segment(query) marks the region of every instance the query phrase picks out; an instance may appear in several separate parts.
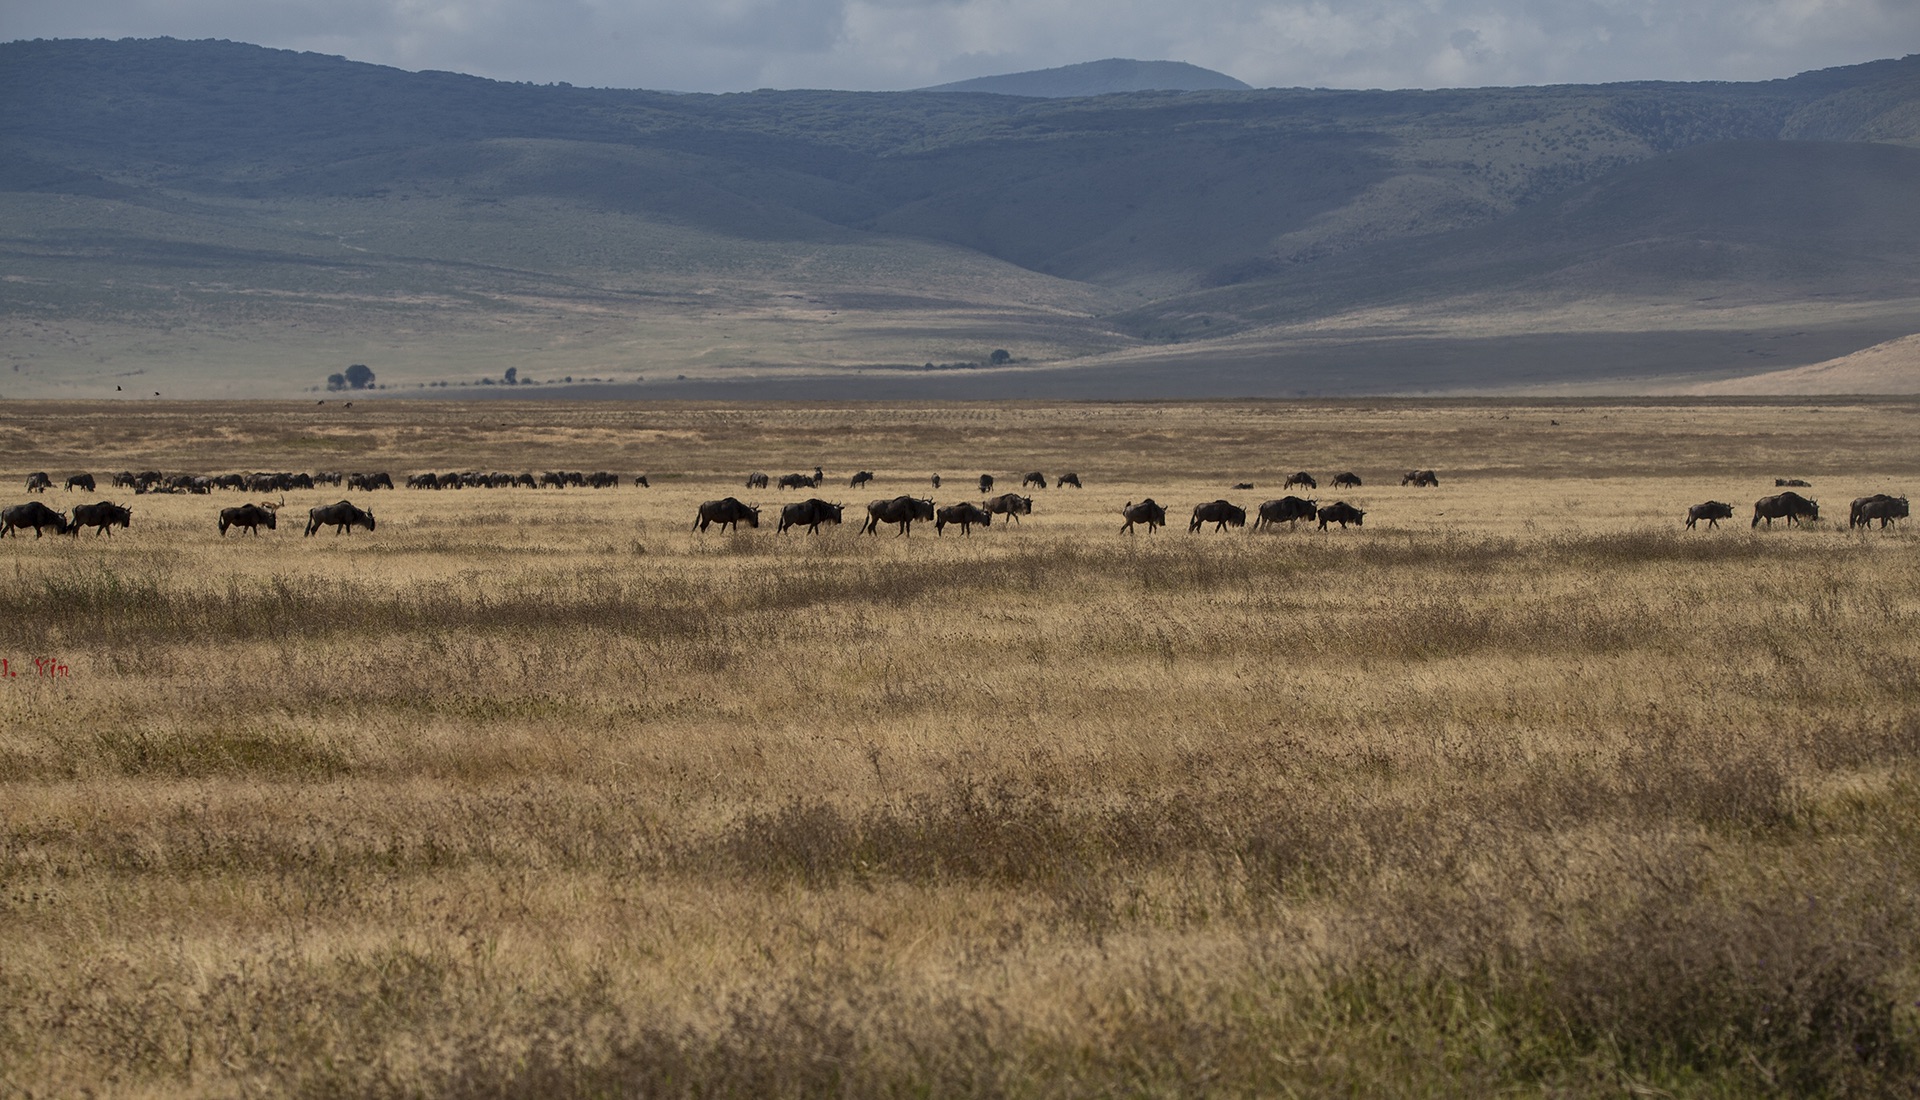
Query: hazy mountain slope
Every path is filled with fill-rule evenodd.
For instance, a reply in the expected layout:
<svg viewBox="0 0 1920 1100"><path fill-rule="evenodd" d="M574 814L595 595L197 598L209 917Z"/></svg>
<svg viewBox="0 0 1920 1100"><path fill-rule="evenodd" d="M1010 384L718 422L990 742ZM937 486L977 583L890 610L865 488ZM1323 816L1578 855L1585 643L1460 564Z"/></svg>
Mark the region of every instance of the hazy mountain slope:
<svg viewBox="0 0 1920 1100"><path fill-rule="evenodd" d="M1043 98L1067 98L1142 91L1183 91L1250 90L1250 86L1228 75L1183 62L1108 59L1060 67L969 79L930 87L925 91L986 93Z"/></svg>
<svg viewBox="0 0 1920 1100"><path fill-rule="evenodd" d="M1291 386L1282 359L1328 363L1310 384L1325 387L1357 368L1356 390L1413 383L1441 341L1503 341L1554 333L1675 334L1634 354L1663 372L1732 370L1746 331L1809 364L1906 331L1887 327L1913 310L1920 56L1750 84L1661 84L1396 92L1297 90L1128 93L1056 100L953 93L764 92L716 97L507 84L232 44L164 41L0 43L0 327L15 392L64 377L136 369L275 377L267 363L381 356L398 378L451 378L549 362L565 373L690 374L689 385L732 372L867 370L975 360L1006 346L1029 379L1040 362L1079 363L1158 393L1157 370L1175 386ZM1384 341L1375 360L1328 359L1327 340ZM1563 349L1551 355L1605 372L1607 354ZM1484 365L1487 380L1527 374L1519 361Z"/></svg>

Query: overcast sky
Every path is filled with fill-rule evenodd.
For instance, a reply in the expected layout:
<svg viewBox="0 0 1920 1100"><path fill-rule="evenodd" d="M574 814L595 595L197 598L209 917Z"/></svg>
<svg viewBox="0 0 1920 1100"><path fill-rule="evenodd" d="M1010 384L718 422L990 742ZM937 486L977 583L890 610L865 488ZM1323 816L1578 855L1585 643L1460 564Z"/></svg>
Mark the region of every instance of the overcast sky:
<svg viewBox="0 0 1920 1100"><path fill-rule="evenodd" d="M1920 51L1920 0L0 0L0 39L47 37L138 37L217 38L331 54L414 70L442 69L508 80L697 91L785 88L898 89L1113 57L1191 62L1260 86L1435 87L1665 79L1753 80Z"/></svg>

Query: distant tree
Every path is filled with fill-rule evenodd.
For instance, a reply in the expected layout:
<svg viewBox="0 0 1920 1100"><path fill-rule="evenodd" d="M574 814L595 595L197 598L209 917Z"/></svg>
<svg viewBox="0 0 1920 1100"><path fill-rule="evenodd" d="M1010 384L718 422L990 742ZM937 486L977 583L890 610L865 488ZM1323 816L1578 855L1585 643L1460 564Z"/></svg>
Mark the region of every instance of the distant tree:
<svg viewBox="0 0 1920 1100"><path fill-rule="evenodd" d="M994 365L1001 365L1010 362L1012 358L1011 354L1005 349L996 349L990 353L990 362Z"/></svg>
<svg viewBox="0 0 1920 1100"><path fill-rule="evenodd" d="M370 387L376 378L374 372L364 364L356 364L348 367L344 375L347 385L354 389L365 389Z"/></svg>
<svg viewBox="0 0 1920 1100"><path fill-rule="evenodd" d="M335 373L328 376L327 381L327 387L329 391L340 391L345 389L349 386L344 375L340 373Z"/></svg>
<svg viewBox="0 0 1920 1100"><path fill-rule="evenodd" d="M508 367L504 374L504 382L509 385L514 385L518 384L517 371L517 367Z"/></svg>

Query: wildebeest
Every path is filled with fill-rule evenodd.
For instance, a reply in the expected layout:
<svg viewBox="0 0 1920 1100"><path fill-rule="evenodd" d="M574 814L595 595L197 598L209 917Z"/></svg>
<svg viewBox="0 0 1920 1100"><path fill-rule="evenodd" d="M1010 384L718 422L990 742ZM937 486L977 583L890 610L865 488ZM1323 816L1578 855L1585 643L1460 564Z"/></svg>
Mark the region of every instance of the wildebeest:
<svg viewBox="0 0 1920 1100"><path fill-rule="evenodd" d="M43 492L51 488L52 481L49 475L43 471L30 474L26 481L26 489L30 492Z"/></svg>
<svg viewBox="0 0 1920 1100"><path fill-rule="evenodd" d="M1435 470L1410 470L1403 473L1402 486L1411 484L1419 487L1437 487L1439 483Z"/></svg>
<svg viewBox="0 0 1920 1100"><path fill-rule="evenodd" d="M931 475L930 482L932 488L937 489L941 488L942 480L938 473Z"/></svg>
<svg viewBox="0 0 1920 1100"><path fill-rule="evenodd" d="M105 534L111 537L111 527L129 528L131 509L111 502L102 501L91 504L76 505L72 512L71 533L76 534L81 526L92 526L96 528L96 535Z"/></svg>
<svg viewBox="0 0 1920 1100"><path fill-rule="evenodd" d="M1166 524L1165 509L1149 497L1138 504L1130 502L1120 510L1126 521L1120 533L1132 533L1135 524L1145 524L1150 534L1157 528Z"/></svg>
<svg viewBox="0 0 1920 1100"><path fill-rule="evenodd" d="M1257 531L1281 522L1287 522L1293 526L1300 520L1313 521L1317 515L1318 507L1315 501L1294 496L1266 501L1259 506L1253 529Z"/></svg>
<svg viewBox="0 0 1920 1100"><path fill-rule="evenodd" d="M650 488L650 483L647 475L636 475L633 481L634 487Z"/></svg>
<svg viewBox="0 0 1920 1100"><path fill-rule="evenodd" d="M1047 479L1043 472L1035 471L1025 475L1022 482L1022 488L1030 486L1037 486L1043 489L1047 488Z"/></svg>
<svg viewBox="0 0 1920 1100"><path fill-rule="evenodd" d="M1875 494L1871 496L1855 499L1850 506L1849 527L1866 527L1877 519L1883 529L1894 520L1906 518L1910 515L1906 497L1895 497L1885 494Z"/></svg>
<svg viewBox="0 0 1920 1100"><path fill-rule="evenodd" d="M347 477L348 488L369 491L381 488L394 489L394 484L390 476L386 471L375 473L352 473Z"/></svg>
<svg viewBox="0 0 1920 1100"><path fill-rule="evenodd" d="M1317 489L1317 482L1307 471L1298 471L1288 476L1283 485L1283 489L1288 489L1300 486L1312 489Z"/></svg>
<svg viewBox="0 0 1920 1100"><path fill-rule="evenodd" d="M994 497L985 502L985 508L990 513L1006 515L1009 519L1017 521L1019 516L1032 514L1032 497L1009 493Z"/></svg>
<svg viewBox="0 0 1920 1100"><path fill-rule="evenodd" d="M76 488L80 488L92 493L96 488L95 480L91 474L83 473L73 475L66 479L64 490L70 492Z"/></svg>
<svg viewBox="0 0 1920 1100"><path fill-rule="evenodd" d="M1356 526L1362 526L1365 513L1344 501L1337 501L1333 504L1319 509L1317 514L1320 529L1325 530L1330 522L1338 522L1343 529L1350 523Z"/></svg>
<svg viewBox="0 0 1920 1100"><path fill-rule="evenodd" d="M983 473L979 476L978 483L978 490L983 495L991 492L995 483L995 479L992 475Z"/></svg>
<svg viewBox="0 0 1920 1100"><path fill-rule="evenodd" d="M824 501L818 498L811 498L805 501L784 505L778 527L780 534L792 526L805 525L809 534L815 533L821 523L837 525L842 522L843 505Z"/></svg>
<svg viewBox="0 0 1920 1100"><path fill-rule="evenodd" d="M1806 480L1797 478L1776 478L1774 482L1776 487L1810 487L1810 482Z"/></svg>
<svg viewBox="0 0 1920 1100"><path fill-rule="evenodd" d="M1082 488L1080 480L1075 472L1069 472L1059 476L1056 481L1056 488L1061 488L1069 485L1076 488Z"/></svg>
<svg viewBox="0 0 1920 1100"><path fill-rule="evenodd" d="M1245 525L1246 513L1244 509L1225 500L1221 499L1196 505L1189 526L1189 533L1197 532L1205 523L1214 522L1216 532L1223 531L1228 526L1241 527Z"/></svg>
<svg viewBox="0 0 1920 1100"><path fill-rule="evenodd" d="M769 476L763 472L755 471L748 475L745 482L746 487L752 489L756 488L763 489L769 486Z"/></svg>
<svg viewBox="0 0 1920 1100"><path fill-rule="evenodd" d="M1331 485L1336 488L1354 488L1363 486L1362 480L1355 472L1347 471L1334 475Z"/></svg>
<svg viewBox="0 0 1920 1100"><path fill-rule="evenodd" d="M277 508L271 505L249 503L239 506L223 509L219 513L218 527L223 538L230 527L240 527L257 536L259 527L264 526L271 530L277 529Z"/></svg>
<svg viewBox="0 0 1920 1100"><path fill-rule="evenodd" d="M1785 518L1790 527L1803 518L1815 521L1819 520L1817 503L1790 491L1784 493L1759 499L1755 502L1753 518L1749 527L1757 527L1764 518L1769 528L1774 518Z"/></svg>
<svg viewBox="0 0 1920 1100"><path fill-rule="evenodd" d="M870 471L862 471L858 472L850 478L849 487L852 488L861 486L873 480L875 475Z"/></svg>
<svg viewBox="0 0 1920 1100"><path fill-rule="evenodd" d="M971 526L977 524L987 528L991 523L991 513L969 502L963 502L937 509L935 520L936 533L941 534L945 525L958 524L965 535L970 535Z"/></svg>
<svg viewBox="0 0 1920 1100"><path fill-rule="evenodd" d="M1731 519L1734 511L1731 504L1717 501L1709 501L1689 507L1685 524L1686 529L1695 529L1698 520L1706 519L1709 529L1717 528L1717 519Z"/></svg>
<svg viewBox="0 0 1920 1100"><path fill-rule="evenodd" d="M744 521L751 528L758 528L758 507L747 505L730 496L722 499L703 502L698 509L695 526L698 531L705 532L711 524L719 524L723 529L729 527L736 531L740 522Z"/></svg>
<svg viewBox="0 0 1920 1100"><path fill-rule="evenodd" d="M891 499L871 501L867 507L868 519L862 527L862 534L877 534L877 525L882 522L897 524L899 528L897 536L910 534L911 525L915 520L930 521L935 520L935 509L933 500L902 495Z"/></svg>
<svg viewBox="0 0 1920 1100"><path fill-rule="evenodd" d="M38 500L8 508L0 513L0 537L31 526L36 531L36 538L40 537L42 527L52 526L57 534L69 534L72 528L65 515L50 508Z"/></svg>
<svg viewBox="0 0 1920 1100"><path fill-rule="evenodd" d="M818 486L819 480L818 476L802 473L791 473L780 476L777 483L778 488L783 490L793 488L812 488Z"/></svg>
<svg viewBox="0 0 1920 1100"><path fill-rule="evenodd" d="M1238 482L1231 487L1235 490L1251 490L1256 487L1253 482Z"/></svg>
<svg viewBox="0 0 1920 1100"><path fill-rule="evenodd" d="M363 527L371 532L375 530L375 518L371 512L357 507L344 499L334 504L315 507L309 510L309 523L305 531L305 536L311 536L324 526L334 526L336 535L350 534L350 529L355 526Z"/></svg>

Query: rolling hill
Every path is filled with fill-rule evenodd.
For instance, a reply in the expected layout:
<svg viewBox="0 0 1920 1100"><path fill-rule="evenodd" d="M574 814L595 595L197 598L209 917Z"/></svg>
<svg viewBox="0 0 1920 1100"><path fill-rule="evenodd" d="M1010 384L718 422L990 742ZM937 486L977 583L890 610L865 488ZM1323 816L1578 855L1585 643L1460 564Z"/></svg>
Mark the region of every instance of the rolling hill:
<svg viewBox="0 0 1920 1100"><path fill-rule="evenodd" d="M938 92L973 92L1044 98L1068 98L1143 91L1183 91L1250 90L1250 86L1228 75L1182 62L1108 59L1099 61L1033 71L976 78L938 85L922 90Z"/></svg>
<svg viewBox="0 0 1920 1100"><path fill-rule="evenodd" d="M84 395L140 378L142 392L269 396L310 387L350 362L371 363L390 390L491 393L509 366L540 385L514 393L1149 396L1457 391L1536 386L1654 388L1808 366L1920 330L1920 56L1749 84L1640 84L1433 91L1228 90L1127 92L1069 99L958 92L762 92L719 96L508 84L227 43L162 40L0 43L0 396Z"/></svg>

